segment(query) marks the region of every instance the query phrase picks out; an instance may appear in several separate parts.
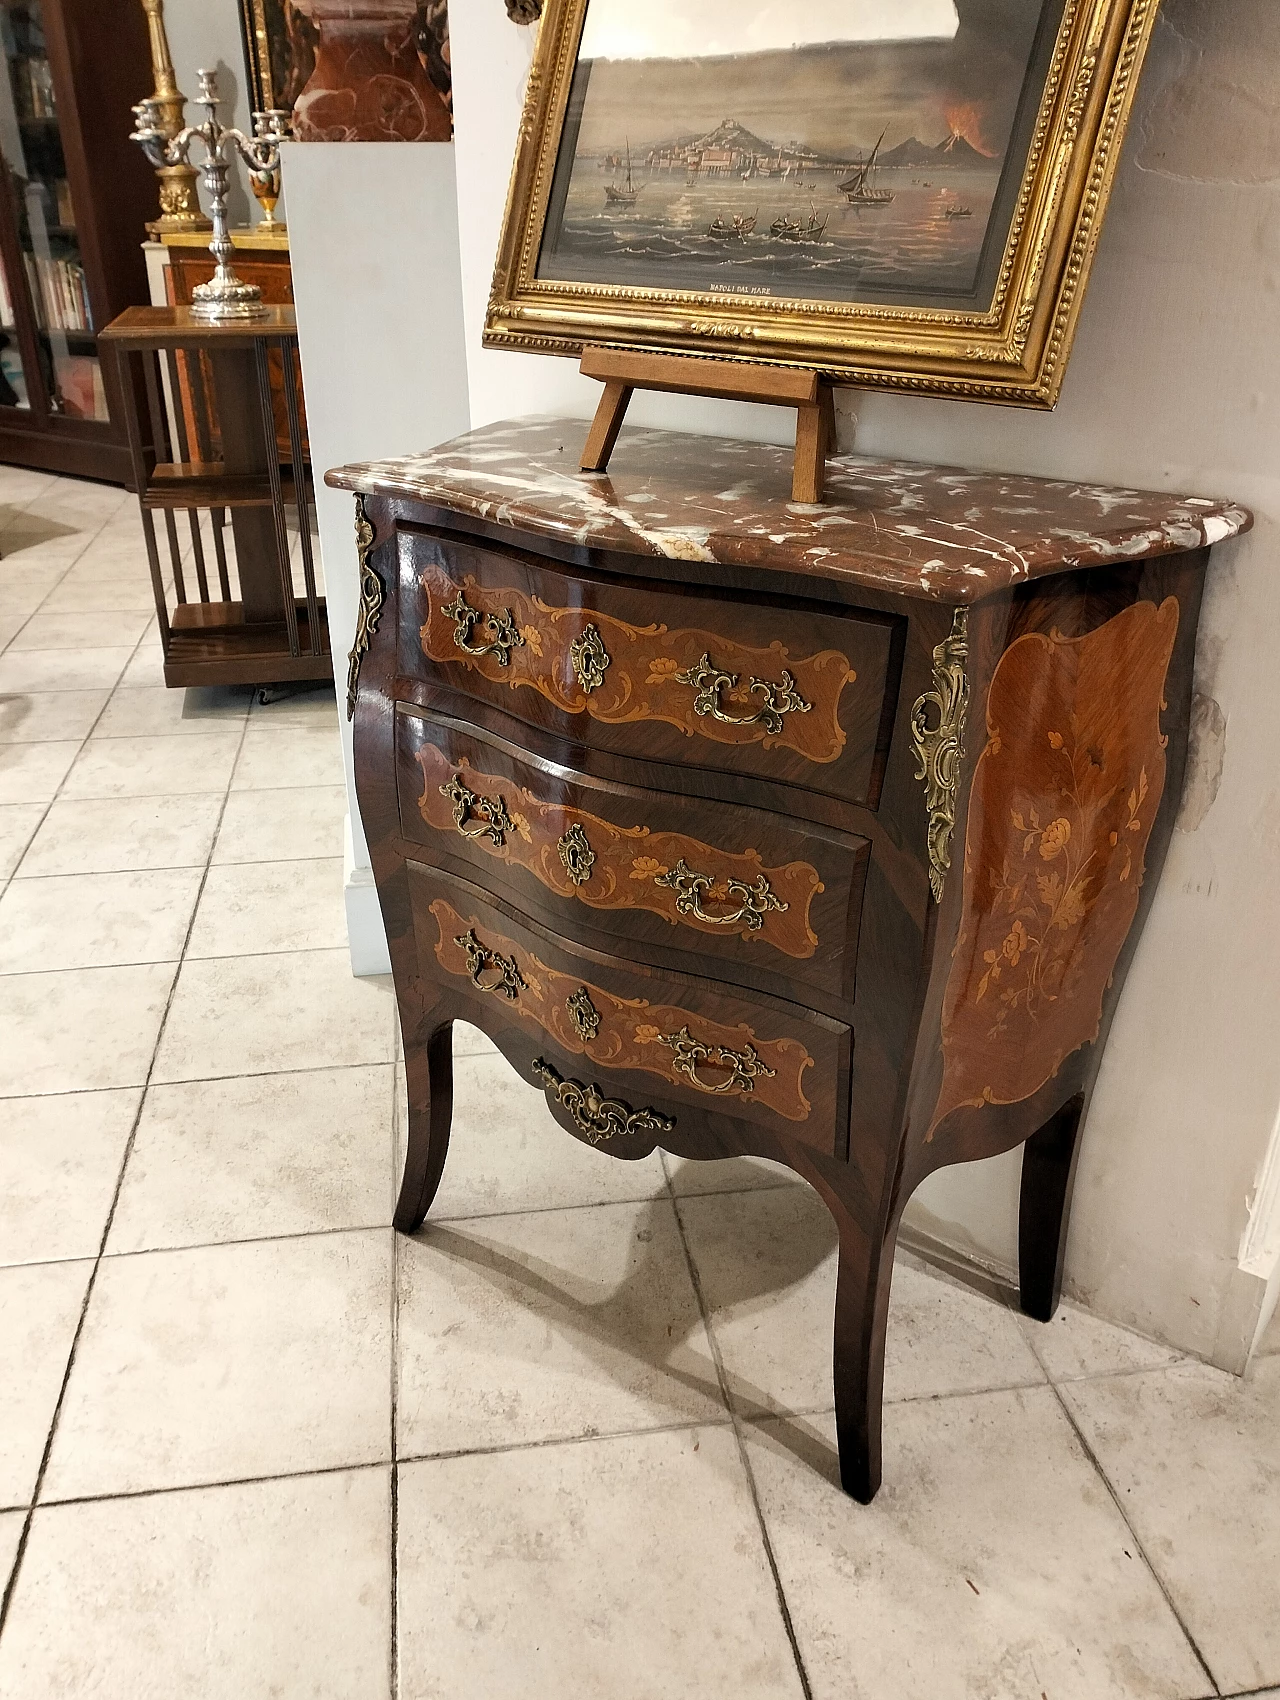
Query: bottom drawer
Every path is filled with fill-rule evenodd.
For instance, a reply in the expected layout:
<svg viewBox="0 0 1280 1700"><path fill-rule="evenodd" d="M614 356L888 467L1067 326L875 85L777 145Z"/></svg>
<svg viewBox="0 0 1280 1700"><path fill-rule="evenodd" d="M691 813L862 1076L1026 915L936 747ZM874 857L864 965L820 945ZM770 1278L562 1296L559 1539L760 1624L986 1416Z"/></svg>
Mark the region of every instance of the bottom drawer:
<svg viewBox="0 0 1280 1700"><path fill-rule="evenodd" d="M718 985L581 950L513 918L466 881L410 861L407 865L421 972L442 979L462 996L496 1005L503 1019L549 1041L563 1057L585 1057L607 1092L655 1095L671 1106L686 1104L770 1127L833 1155L845 1149L851 1029L824 1016L767 998L728 992Z"/></svg>

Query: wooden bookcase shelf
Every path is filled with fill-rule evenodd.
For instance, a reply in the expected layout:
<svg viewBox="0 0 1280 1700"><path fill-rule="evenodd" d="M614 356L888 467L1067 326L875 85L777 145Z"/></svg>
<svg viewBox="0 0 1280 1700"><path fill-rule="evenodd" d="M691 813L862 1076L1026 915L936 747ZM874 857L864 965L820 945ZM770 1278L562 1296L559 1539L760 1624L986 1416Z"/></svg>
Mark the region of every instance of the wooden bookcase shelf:
<svg viewBox="0 0 1280 1700"><path fill-rule="evenodd" d="M317 589L310 520L314 492L305 464L300 364L293 307L271 306L260 320L219 326L201 323L185 305L130 308L103 332L103 345L114 355L133 460L132 484L139 497L168 686L273 683L330 678L331 656L324 598ZM157 536L156 512L162 515L173 595L170 599ZM296 515L298 562L294 565L289 513ZM176 515L183 512L191 539L184 544ZM286 437L283 458L279 436L282 418Z"/></svg>
<svg viewBox="0 0 1280 1700"><path fill-rule="evenodd" d="M146 274L140 245L156 204L155 174L129 137L131 105L151 90L151 71L145 17L137 3L104 5L102 0L2 0L4 67L0 88L0 462L126 484L130 470L128 442L114 366L100 358L97 331L131 304L147 300Z"/></svg>

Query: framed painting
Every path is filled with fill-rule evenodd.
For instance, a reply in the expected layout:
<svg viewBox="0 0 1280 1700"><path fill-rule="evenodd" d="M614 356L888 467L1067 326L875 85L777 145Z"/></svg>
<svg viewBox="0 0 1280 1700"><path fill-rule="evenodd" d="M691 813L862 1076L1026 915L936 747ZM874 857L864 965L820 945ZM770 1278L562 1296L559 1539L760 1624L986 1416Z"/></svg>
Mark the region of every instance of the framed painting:
<svg viewBox="0 0 1280 1700"><path fill-rule="evenodd" d="M487 345L576 356L589 344L810 368L839 383L1051 407L1056 401L1158 0L547 0L531 73L486 326Z"/></svg>
<svg viewBox="0 0 1280 1700"><path fill-rule="evenodd" d="M450 141L453 135L447 0L239 0L252 110L280 109L291 113L295 139L305 141Z"/></svg>

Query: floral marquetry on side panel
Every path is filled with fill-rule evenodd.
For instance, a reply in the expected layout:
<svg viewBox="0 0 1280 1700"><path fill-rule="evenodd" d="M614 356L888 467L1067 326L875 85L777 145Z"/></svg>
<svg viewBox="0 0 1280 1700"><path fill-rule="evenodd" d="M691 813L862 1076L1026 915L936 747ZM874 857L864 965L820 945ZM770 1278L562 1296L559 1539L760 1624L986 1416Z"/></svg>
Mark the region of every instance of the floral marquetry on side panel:
<svg viewBox="0 0 1280 1700"><path fill-rule="evenodd" d="M1035 633L1014 641L997 666L987 701L987 742L975 769L964 853L964 907L942 1014L943 1083L932 1126L960 1105L1022 1103L1055 1075L1065 1058L1097 1037L1107 988L1137 912L1148 842L1165 789L1166 740L1161 731L1165 683L1179 623L1179 605L1172 596L1161 605L1139 602L1081 639Z"/></svg>

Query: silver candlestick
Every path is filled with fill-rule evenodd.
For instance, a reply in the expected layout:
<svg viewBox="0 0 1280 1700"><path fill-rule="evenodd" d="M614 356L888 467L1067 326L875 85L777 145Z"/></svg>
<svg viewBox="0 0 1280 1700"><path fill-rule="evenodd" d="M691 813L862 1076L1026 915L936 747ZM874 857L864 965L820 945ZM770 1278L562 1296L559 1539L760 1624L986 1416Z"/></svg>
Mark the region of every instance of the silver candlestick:
<svg viewBox="0 0 1280 1700"><path fill-rule="evenodd" d="M198 100L209 114L204 125L186 127L170 139L165 138L159 102L152 97L133 107L137 126L130 138L139 144L155 168L189 162L191 144L198 138L206 154L201 170L210 201L213 233L208 247L216 263L213 279L194 288L191 315L207 322L226 323L260 318L266 315L259 288L238 278L231 265L235 250L228 234L226 203L230 162L238 152L253 173L269 173L279 169L280 143L290 137L289 113L275 109L254 113L254 137L248 138L238 129L225 127L217 120L218 95L215 72L200 69Z"/></svg>

